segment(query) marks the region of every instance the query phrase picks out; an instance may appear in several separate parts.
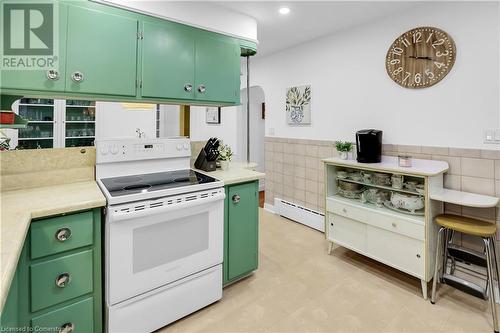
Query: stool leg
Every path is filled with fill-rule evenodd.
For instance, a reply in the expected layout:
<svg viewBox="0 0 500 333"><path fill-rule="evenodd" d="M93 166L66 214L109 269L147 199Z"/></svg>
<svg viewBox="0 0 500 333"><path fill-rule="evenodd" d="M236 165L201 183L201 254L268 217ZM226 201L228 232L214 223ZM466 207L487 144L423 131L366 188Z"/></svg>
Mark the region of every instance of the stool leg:
<svg viewBox="0 0 500 333"><path fill-rule="evenodd" d="M498 258L496 254L496 247L495 236L494 236L490 238L491 240L493 256L493 261L495 265L495 272L498 285L500 285L500 277L498 263Z"/></svg>
<svg viewBox="0 0 500 333"><path fill-rule="evenodd" d="M488 238L483 238L486 249L487 267L488 273L489 295L492 313L494 330L495 333L499 332L496 307L494 287L493 280L493 260L497 260L493 256L493 251L491 248L491 240Z"/></svg>
<svg viewBox="0 0 500 333"><path fill-rule="evenodd" d="M435 305L435 301L437 282L439 274L438 272L439 270L439 263L441 244L441 240L444 239L445 230L447 230L443 227L441 227L438 232L437 239L436 251L435 262L435 267L433 281L431 297L431 303Z"/></svg>
<svg viewBox="0 0 500 333"><path fill-rule="evenodd" d="M451 232L451 230L447 229L445 229L444 234L443 254L443 261L441 273L440 278L440 282L444 281L443 280L443 276L446 272L448 259L448 250L449 236Z"/></svg>

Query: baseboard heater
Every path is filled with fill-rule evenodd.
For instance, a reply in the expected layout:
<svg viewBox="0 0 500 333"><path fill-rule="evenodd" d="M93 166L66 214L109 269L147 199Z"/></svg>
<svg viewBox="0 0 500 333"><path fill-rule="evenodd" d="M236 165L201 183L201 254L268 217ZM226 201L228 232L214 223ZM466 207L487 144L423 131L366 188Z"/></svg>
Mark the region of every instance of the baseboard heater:
<svg viewBox="0 0 500 333"><path fill-rule="evenodd" d="M302 206L279 198L275 198L274 205L274 212L284 217L305 225L309 227L313 228L319 231L324 232L325 231L324 218L324 214Z"/></svg>

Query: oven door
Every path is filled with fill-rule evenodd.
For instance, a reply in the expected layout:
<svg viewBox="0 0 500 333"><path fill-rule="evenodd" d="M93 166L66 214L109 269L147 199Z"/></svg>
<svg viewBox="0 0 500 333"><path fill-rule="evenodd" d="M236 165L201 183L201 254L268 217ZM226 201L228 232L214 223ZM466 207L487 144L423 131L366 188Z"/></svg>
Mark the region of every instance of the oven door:
<svg viewBox="0 0 500 333"><path fill-rule="evenodd" d="M181 195L108 207L106 219L106 268L105 272L106 284L106 298L108 305L112 305L193 274L222 263L223 251L224 188L214 189Z"/></svg>

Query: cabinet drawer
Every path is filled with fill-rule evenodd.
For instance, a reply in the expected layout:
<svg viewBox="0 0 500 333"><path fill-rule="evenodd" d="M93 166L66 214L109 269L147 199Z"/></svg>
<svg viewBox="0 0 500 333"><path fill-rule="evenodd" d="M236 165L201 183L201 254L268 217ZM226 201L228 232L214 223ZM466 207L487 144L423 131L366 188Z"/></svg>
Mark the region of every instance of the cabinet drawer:
<svg viewBox="0 0 500 333"><path fill-rule="evenodd" d="M63 326L67 327L66 332L79 333L86 333L94 331L93 318L93 298L89 298L79 302L69 305L43 315L33 318L31 322L32 327L47 328L52 328L56 327L59 328L59 332L62 332ZM74 330L70 330L72 326Z"/></svg>
<svg viewBox="0 0 500 333"><path fill-rule="evenodd" d="M74 254L32 265L30 267L31 305L31 310L36 311L90 292L93 290L93 253L91 249Z"/></svg>
<svg viewBox="0 0 500 333"><path fill-rule="evenodd" d="M330 225L328 239L338 244L356 251L360 252L365 253L366 249L366 224L335 214L330 214L330 223L333 223L333 226Z"/></svg>
<svg viewBox="0 0 500 333"><path fill-rule="evenodd" d="M336 214L387 230L393 232L420 240L425 240L425 229L423 224L419 224L415 221L405 217L406 216L396 216L388 212L378 212L376 208L371 208L357 207L354 205L332 199L328 199L327 206L328 210Z"/></svg>
<svg viewBox="0 0 500 333"><path fill-rule="evenodd" d="M79 213L45 219L31 224L31 235L30 239L31 251L31 258L34 259L89 245L93 244L93 210Z"/></svg>
<svg viewBox="0 0 500 333"><path fill-rule="evenodd" d="M424 253L424 242L408 237L368 225L366 232L367 240L366 244L367 250L371 257L407 273L423 279L425 262Z"/></svg>

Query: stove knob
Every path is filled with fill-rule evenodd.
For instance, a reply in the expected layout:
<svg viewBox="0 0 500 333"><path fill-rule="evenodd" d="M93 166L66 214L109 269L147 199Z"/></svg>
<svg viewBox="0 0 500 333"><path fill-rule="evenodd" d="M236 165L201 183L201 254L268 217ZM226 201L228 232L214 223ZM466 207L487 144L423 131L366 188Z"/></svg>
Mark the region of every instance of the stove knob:
<svg viewBox="0 0 500 333"><path fill-rule="evenodd" d="M190 146L190 144L186 143L184 145L184 150L189 150Z"/></svg>
<svg viewBox="0 0 500 333"><path fill-rule="evenodd" d="M100 151L101 155L107 155L109 151L109 147L107 146L101 146Z"/></svg>
<svg viewBox="0 0 500 333"><path fill-rule="evenodd" d="M176 147L176 148L178 151L182 150L182 145L180 144L179 143Z"/></svg>
<svg viewBox="0 0 500 333"><path fill-rule="evenodd" d="M111 154L116 155L118 152L118 146L114 145L113 147L112 145L110 152L111 150Z"/></svg>

